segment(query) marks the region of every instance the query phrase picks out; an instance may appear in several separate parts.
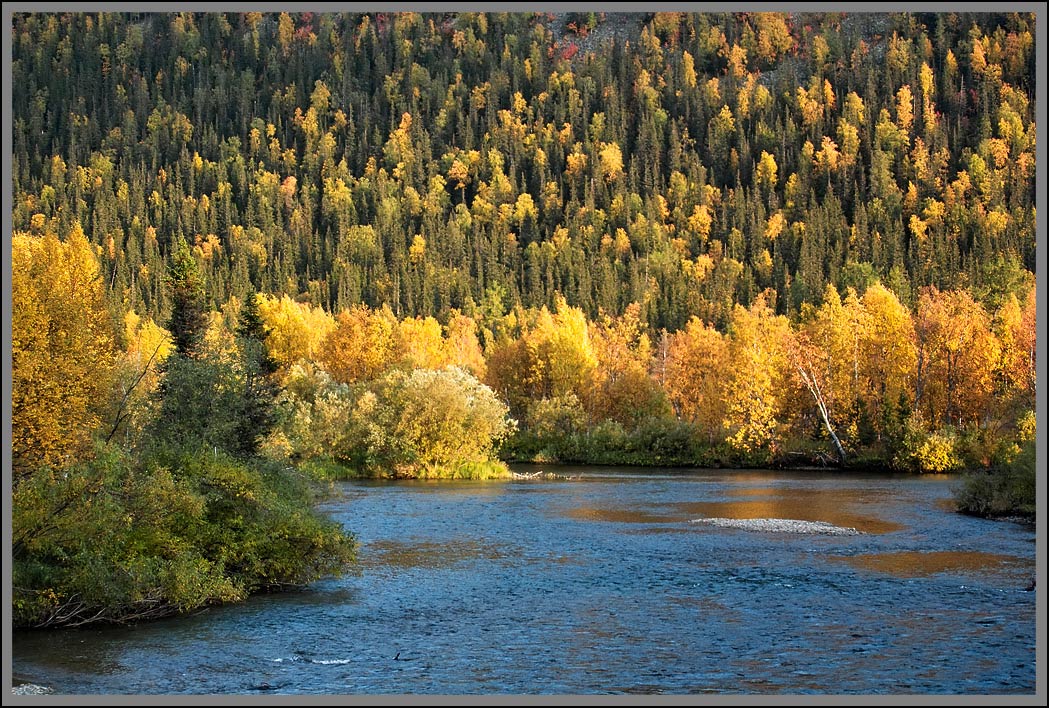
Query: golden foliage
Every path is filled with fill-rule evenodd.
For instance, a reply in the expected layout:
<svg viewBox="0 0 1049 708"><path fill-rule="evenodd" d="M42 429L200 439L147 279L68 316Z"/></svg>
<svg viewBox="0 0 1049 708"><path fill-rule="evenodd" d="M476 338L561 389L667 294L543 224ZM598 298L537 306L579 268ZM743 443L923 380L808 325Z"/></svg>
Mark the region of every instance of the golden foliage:
<svg viewBox="0 0 1049 708"><path fill-rule="evenodd" d="M339 313L334 330L325 339L316 358L336 382L343 383L374 380L381 375L393 364L396 354L393 335L397 320L388 308L372 310L365 305L360 305Z"/></svg>
<svg viewBox="0 0 1049 708"><path fill-rule="evenodd" d="M267 329L266 345L272 358L285 368L301 361L316 360L322 344L327 336L335 327L335 320L321 308L299 303L284 295L279 298L271 295L259 295L258 300L259 313Z"/></svg>
<svg viewBox="0 0 1049 708"><path fill-rule="evenodd" d="M12 458L15 475L24 474L41 465L62 466L87 456L92 432L98 427L113 381L115 359L114 330L107 312L96 253L77 224L64 242L51 233L41 237L16 232L12 238Z"/></svg>

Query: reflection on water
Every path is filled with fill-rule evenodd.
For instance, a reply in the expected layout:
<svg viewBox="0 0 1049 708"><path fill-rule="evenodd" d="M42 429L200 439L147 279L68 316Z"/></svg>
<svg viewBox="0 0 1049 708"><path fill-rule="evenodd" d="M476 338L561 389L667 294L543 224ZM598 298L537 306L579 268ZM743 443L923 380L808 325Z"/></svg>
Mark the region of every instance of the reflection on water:
<svg viewBox="0 0 1049 708"><path fill-rule="evenodd" d="M746 487L729 489L727 493L733 496L752 496L769 497L778 494L781 490L770 487L751 487Z"/></svg>
<svg viewBox="0 0 1049 708"><path fill-rule="evenodd" d="M972 551L900 551L883 553L863 554L851 556L828 556L835 560L843 561L860 569L877 571L903 577L926 576L939 573L986 572L1002 567L1033 568L1033 564L1029 561L1015 556Z"/></svg>
<svg viewBox="0 0 1049 708"><path fill-rule="evenodd" d="M860 505L876 503L884 499L884 494L880 489L861 487L846 487L816 490L793 486L768 486L767 484L759 486L746 486L734 484L725 491L730 496L763 497L789 499L799 503L809 502L816 498L825 504L835 503L853 505Z"/></svg>
<svg viewBox="0 0 1049 708"><path fill-rule="evenodd" d="M451 540L438 543L434 542L413 542L388 539L369 543L360 551L360 563L365 568L392 566L404 568L446 568L457 564L475 560L504 561L513 556L517 549L509 544L488 544L475 540Z"/></svg>
<svg viewBox="0 0 1049 708"><path fill-rule="evenodd" d="M630 509L591 508L585 507L577 507L567 511L566 515L570 518L582 520L615 522L620 523L668 523L686 521L687 517L680 515L665 515Z"/></svg>
<svg viewBox="0 0 1049 708"><path fill-rule="evenodd" d="M905 528L902 524L848 511L840 497L834 495L829 498L813 494L778 494L763 500L730 501L722 502L684 502L671 505L693 517L700 515L708 517L739 519L759 519L763 518L790 519L815 522L820 521L847 528L851 527L865 533L882 534L893 532Z"/></svg>
<svg viewBox="0 0 1049 708"><path fill-rule="evenodd" d="M388 539L369 542L359 552L359 566L365 571L380 569L449 569L480 561L488 561L510 566L518 562L538 562L559 565L576 565L582 562L579 558L561 553L552 552L538 557L527 557L521 547L510 543L493 543L470 539L454 539L440 542L420 541L403 541Z"/></svg>
<svg viewBox="0 0 1049 708"><path fill-rule="evenodd" d="M936 507L948 512L957 512L957 504L953 498L944 498L936 501L935 503Z"/></svg>
<svg viewBox="0 0 1049 708"><path fill-rule="evenodd" d="M883 534L901 530L905 525L856 511L873 506L885 497L879 490L850 488L821 489L816 493L809 489L794 487L768 486L766 476L736 475L723 493L731 497L744 497L740 500L720 501L663 502L645 500L637 506L627 508L578 506L565 510L565 515L573 519L634 524L672 524L686 522L698 516L738 519L790 519L814 522L822 521L835 526L853 528L866 533ZM629 532L634 533L655 533L672 532L672 527L652 527ZM761 482L762 486L749 486L753 482Z"/></svg>
<svg viewBox="0 0 1049 708"><path fill-rule="evenodd" d="M684 534L693 533L697 530L695 525L681 525L679 526L663 525L657 526L643 526L624 529L621 533L633 535L670 534Z"/></svg>
<svg viewBox="0 0 1049 708"><path fill-rule="evenodd" d="M404 480L366 480L353 483L369 487L387 488L392 487L401 488L405 490L441 496L457 497L497 497L507 493L509 486L507 479L456 480L437 479L408 479Z"/></svg>
<svg viewBox="0 0 1049 708"><path fill-rule="evenodd" d="M954 481L924 477L723 471L684 472L573 468L557 470L580 478L516 482L349 482L321 508L359 537L361 572L319 582L305 592L266 595L197 615L131 627L15 633L12 672L63 694L138 693L169 694L536 694L673 693L1025 694L1035 692L1036 593L1022 591L1035 565L1031 530L951 513L942 506ZM838 537L745 533L687 523L698 516L820 521L867 531L868 536Z"/></svg>

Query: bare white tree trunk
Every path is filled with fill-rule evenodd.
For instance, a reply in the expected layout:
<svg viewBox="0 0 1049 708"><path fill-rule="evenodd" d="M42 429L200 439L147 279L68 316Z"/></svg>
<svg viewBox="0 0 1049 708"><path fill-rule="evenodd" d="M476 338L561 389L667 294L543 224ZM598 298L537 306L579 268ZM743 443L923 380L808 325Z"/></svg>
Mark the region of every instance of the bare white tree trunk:
<svg viewBox="0 0 1049 708"><path fill-rule="evenodd" d="M833 426L830 421L826 402L818 383L815 377L808 372L803 364L799 363L797 369L801 378L813 397L816 403L826 428L837 450L841 464L845 464L846 458L846 454L841 443L834 430Z"/></svg>

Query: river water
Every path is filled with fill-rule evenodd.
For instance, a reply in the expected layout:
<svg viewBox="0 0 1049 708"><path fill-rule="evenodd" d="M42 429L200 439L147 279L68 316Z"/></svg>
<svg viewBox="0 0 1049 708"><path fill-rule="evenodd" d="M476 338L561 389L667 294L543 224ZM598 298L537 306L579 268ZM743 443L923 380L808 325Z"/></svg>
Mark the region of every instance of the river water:
<svg viewBox="0 0 1049 708"><path fill-rule="evenodd" d="M965 517L952 511L950 478L739 471L690 471L560 467L570 479L499 482L345 483L322 508L361 540L360 573L317 583L306 591L255 597L242 604L144 625L14 634L13 669L16 678L50 686L58 693L197 694L439 694L624 693L1031 694L1035 693L1036 593L1024 590L1035 574L1035 535L1032 527ZM689 521L709 517L734 519L771 518L819 521L863 532L847 536L760 532Z"/></svg>

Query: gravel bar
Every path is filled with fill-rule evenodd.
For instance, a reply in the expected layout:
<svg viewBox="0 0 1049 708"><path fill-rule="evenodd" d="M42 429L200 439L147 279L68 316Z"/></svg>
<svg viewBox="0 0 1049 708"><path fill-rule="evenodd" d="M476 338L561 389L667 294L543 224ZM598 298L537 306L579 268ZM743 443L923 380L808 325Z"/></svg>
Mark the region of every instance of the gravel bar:
<svg viewBox="0 0 1049 708"><path fill-rule="evenodd" d="M863 534L855 528L836 526L826 522L771 518L748 519L712 518L691 519L689 523L701 523L726 528L773 533L814 534L841 536L853 536Z"/></svg>

